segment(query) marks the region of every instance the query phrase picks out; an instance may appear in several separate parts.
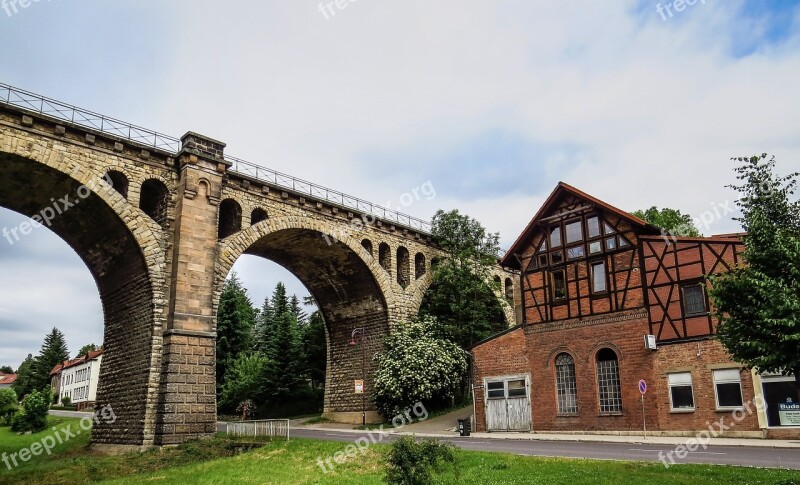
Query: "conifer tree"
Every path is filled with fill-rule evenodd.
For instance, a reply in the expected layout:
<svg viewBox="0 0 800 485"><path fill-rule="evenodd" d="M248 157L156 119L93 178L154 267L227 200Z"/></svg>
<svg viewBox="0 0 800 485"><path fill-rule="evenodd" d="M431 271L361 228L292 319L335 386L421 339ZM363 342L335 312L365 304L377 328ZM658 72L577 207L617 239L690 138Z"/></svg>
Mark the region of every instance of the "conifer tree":
<svg viewBox="0 0 800 485"><path fill-rule="evenodd" d="M220 299L218 310L216 357L216 371L218 392L222 389L228 369L232 366L240 353L250 351L253 347L253 330L255 323L256 315L246 291L237 276L234 272L225 283Z"/></svg>

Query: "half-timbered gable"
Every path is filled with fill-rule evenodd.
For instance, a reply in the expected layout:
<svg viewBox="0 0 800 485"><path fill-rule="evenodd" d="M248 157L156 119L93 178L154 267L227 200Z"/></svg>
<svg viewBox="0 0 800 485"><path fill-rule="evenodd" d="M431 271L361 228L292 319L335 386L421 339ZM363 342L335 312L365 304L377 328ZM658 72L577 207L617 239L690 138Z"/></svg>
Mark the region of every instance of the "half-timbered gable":
<svg viewBox="0 0 800 485"><path fill-rule="evenodd" d="M561 182L506 257L504 264L516 263L522 274L524 323L538 323L592 316L643 307L644 303L641 276L639 270L638 239L641 234L657 234L656 228L633 216L594 198Z"/></svg>
<svg viewBox="0 0 800 485"><path fill-rule="evenodd" d="M741 261L741 253L745 247L736 235L730 237L682 238L643 236L641 240L642 259L645 272L646 302L650 319L650 332L661 344L687 339L706 338L714 333L716 321L712 316L704 276L729 271Z"/></svg>

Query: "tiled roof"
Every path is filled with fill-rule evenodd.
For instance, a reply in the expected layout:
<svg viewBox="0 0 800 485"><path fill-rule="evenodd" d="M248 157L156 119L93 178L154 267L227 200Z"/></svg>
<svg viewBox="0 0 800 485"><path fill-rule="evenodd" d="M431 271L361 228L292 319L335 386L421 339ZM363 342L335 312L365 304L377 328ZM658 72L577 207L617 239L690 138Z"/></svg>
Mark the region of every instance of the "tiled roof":
<svg viewBox="0 0 800 485"><path fill-rule="evenodd" d="M7 385L12 384L16 381L17 377L17 374L4 374L0 373L0 385Z"/></svg>
<svg viewBox="0 0 800 485"><path fill-rule="evenodd" d="M95 359L104 353L104 349L100 349L96 351L91 351L86 354L75 359L67 360L57 365L51 370L50 374L51 376L57 374L66 369Z"/></svg>

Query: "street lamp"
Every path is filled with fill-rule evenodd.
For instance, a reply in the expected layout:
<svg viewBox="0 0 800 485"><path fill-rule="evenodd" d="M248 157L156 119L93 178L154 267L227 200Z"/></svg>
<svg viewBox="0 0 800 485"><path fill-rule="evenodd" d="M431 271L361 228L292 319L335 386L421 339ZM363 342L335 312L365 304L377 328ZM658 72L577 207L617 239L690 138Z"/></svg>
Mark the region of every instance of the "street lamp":
<svg viewBox="0 0 800 485"><path fill-rule="evenodd" d="M361 370L362 384L361 394L362 406L362 427L366 428L366 389L365 368L366 346L366 341L367 335L364 327L353 328L348 345L352 347L358 345L359 341L355 338L359 335L360 339L362 354Z"/></svg>

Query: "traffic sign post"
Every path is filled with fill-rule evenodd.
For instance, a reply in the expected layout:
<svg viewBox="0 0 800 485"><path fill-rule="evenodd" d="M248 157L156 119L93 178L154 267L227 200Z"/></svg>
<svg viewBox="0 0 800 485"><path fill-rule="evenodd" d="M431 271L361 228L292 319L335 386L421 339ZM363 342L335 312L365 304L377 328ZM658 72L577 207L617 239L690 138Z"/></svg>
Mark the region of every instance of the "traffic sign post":
<svg viewBox="0 0 800 485"><path fill-rule="evenodd" d="M647 391L647 384L644 379L640 379L638 385L639 391L641 394L642 409L643 423L643 433L645 440L647 436L646 433L646 419L645 408L644 397Z"/></svg>

